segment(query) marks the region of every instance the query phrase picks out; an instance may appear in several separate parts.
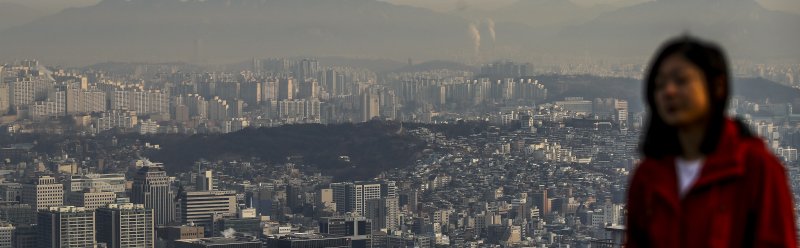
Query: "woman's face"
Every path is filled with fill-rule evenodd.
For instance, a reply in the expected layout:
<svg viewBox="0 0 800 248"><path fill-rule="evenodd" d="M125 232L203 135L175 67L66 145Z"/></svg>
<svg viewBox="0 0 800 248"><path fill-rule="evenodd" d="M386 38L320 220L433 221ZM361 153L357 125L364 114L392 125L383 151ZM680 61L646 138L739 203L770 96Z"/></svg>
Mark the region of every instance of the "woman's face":
<svg viewBox="0 0 800 248"><path fill-rule="evenodd" d="M707 118L710 108L710 101L705 76L701 69L680 55L671 55L666 58L657 70L654 95L655 105L657 113L667 125L678 127L696 123Z"/></svg>

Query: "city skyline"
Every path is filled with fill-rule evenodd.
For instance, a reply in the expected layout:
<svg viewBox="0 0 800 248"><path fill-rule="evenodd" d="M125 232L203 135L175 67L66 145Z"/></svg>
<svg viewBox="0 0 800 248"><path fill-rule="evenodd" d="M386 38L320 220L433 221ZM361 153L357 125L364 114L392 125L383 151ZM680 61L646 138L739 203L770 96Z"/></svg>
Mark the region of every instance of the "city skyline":
<svg viewBox="0 0 800 248"><path fill-rule="evenodd" d="M641 183L642 164L655 161L642 149L653 125L652 85L692 80L692 86L725 86L726 102L710 104L727 125L725 138L736 132L766 158L770 172L745 173L753 179L776 184L783 212L764 220L788 225L800 216L800 114L800 33L800 5L789 0L572 0L19 0L0 0L0 155L0 248L76 247L181 248L398 248L625 247L633 216L644 215L628 192L640 197L643 187L630 187L631 181ZM651 55L666 39L717 42L727 55L709 63L690 55L673 80L647 77L664 68L651 68ZM725 175L722 188L730 189L741 177L698 171L699 177ZM658 98L707 95L674 88ZM694 188L689 183L688 194L698 200L717 187ZM748 188L747 201L766 201L755 196L763 186ZM749 229L761 228L750 219L735 223ZM788 178L787 183L759 178L762 174ZM696 221L717 220L716 214L698 217ZM702 71L686 76L692 64ZM763 169L747 159L747 169ZM673 65L682 57L668 57ZM662 177L645 179L663 183Z"/></svg>

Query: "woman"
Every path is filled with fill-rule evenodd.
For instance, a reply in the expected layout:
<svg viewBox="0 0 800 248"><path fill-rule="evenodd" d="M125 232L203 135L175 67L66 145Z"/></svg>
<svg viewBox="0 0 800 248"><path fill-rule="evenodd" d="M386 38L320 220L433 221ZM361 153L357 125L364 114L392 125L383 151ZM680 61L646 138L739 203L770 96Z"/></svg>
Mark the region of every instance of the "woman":
<svg viewBox="0 0 800 248"><path fill-rule="evenodd" d="M646 78L646 99L649 115L644 141L641 148L644 158L634 173L629 190L627 210L627 247L797 247L793 202L784 169L759 138L753 136L744 125L725 116L730 86L730 76L724 54L716 45L683 36L664 45L653 61Z"/></svg>

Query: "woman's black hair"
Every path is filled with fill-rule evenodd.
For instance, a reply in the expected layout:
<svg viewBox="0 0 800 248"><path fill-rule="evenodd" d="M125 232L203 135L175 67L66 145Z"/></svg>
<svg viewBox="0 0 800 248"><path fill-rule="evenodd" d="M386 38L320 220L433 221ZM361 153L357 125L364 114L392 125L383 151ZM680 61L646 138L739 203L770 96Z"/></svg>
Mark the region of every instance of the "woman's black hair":
<svg viewBox="0 0 800 248"><path fill-rule="evenodd" d="M664 60L673 55L680 56L696 66L704 73L711 105L709 125L700 148L701 153L710 154L715 150L719 141L725 121L725 112L728 102L730 77L726 57L721 48L715 44L707 42L688 36L683 36L666 42L655 56L648 69L645 80L645 88L648 117L644 139L640 149L644 156L654 158L660 158L666 156L677 156L683 152L677 136L677 129L666 124L656 111L655 102L655 83L658 72Z"/></svg>

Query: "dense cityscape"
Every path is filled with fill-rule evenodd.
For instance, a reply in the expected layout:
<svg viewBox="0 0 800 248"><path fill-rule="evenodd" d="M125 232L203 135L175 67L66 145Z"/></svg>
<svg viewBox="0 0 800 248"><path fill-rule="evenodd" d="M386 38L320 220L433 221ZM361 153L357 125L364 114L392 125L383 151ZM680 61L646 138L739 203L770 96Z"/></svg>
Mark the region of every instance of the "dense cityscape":
<svg viewBox="0 0 800 248"><path fill-rule="evenodd" d="M800 198L800 109L800 9L796 0L0 0L0 248L513 248L736 247L790 247L800 236Z"/></svg>
<svg viewBox="0 0 800 248"><path fill-rule="evenodd" d="M622 242L627 181L639 158L638 148L644 116L638 89L629 94L613 90L608 96L588 95L577 89L589 87L588 92L601 92L593 87L569 82L586 81L606 85L639 85L639 80L622 77L558 74L538 70L530 63L499 61L475 68L427 64L387 73L349 66L325 65L312 58L292 59L254 59L235 70L211 71L184 64L113 64L71 69L25 60L10 62L1 67L0 104L2 111L2 163L0 247L618 247ZM800 186L797 148L800 144L800 115L792 111L800 102L796 83L800 66L758 66L738 71L739 81L758 79L794 96L757 99L749 91L735 96L727 112L745 121L785 163L793 187Z"/></svg>

